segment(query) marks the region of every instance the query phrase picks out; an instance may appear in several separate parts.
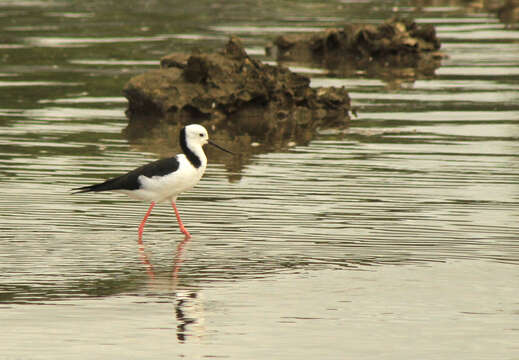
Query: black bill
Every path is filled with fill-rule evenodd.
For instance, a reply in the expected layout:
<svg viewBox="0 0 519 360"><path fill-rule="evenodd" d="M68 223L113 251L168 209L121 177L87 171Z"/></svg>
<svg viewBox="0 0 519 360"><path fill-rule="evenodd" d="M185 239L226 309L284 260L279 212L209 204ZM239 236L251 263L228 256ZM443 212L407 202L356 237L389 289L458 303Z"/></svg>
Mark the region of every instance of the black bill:
<svg viewBox="0 0 519 360"><path fill-rule="evenodd" d="M230 154L233 154L234 156L234 153L228 150L227 150L224 148L209 140L208 139L208 143L213 146L221 150Z"/></svg>

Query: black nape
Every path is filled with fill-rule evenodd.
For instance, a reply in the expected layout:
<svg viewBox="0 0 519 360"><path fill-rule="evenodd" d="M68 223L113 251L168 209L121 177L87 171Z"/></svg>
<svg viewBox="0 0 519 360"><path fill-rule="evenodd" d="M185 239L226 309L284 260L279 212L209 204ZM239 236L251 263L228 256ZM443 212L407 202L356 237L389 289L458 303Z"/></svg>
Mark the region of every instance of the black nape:
<svg viewBox="0 0 519 360"><path fill-rule="evenodd" d="M194 153L191 150L187 144L186 129L184 126L180 132L180 134L179 139L181 148L183 152L186 156L187 158L195 168L199 168L202 164L200 158Z"/></svg>

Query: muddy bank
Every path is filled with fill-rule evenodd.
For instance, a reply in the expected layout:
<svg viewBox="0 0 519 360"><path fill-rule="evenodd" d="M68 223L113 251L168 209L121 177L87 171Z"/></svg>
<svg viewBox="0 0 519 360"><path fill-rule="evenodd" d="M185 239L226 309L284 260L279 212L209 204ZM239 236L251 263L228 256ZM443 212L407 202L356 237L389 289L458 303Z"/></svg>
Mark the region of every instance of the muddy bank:
<svg viewBox="0 0 519 360"><path fill-rule="evenodd" d="M175 138L180 126L187 123L198 122L208 127L223 144L233 148L255 145L284 146L289 142L303 143L310 140L318 127L345 125L349 119L350 99L345 88L310 88L310 78L292 72L285 67L266 65L248 56L238 38L232 37L223 49L216 53L171 54L162 59L161 68L133 77L124 88L124 93L129 101L127 113L130 122L126 131L131 140L154 131L162 134L163 138Z"/></svg>
<svg viewBox="0 0 519 360"><path fill-rule="evenodd" d="M289 62L312 63L341 74L352 74L362 71L374 77L413 77L433 75L435 70L440 66L440 61L443 55L439 50L441 45L433 25L427 24L421 25L409 19L392 18L379 25L369 24L348 24L339 28L331 28L318 33L290 34L278 36L272 45L267 48L267 52L277 60L283 62Z"/></svg>

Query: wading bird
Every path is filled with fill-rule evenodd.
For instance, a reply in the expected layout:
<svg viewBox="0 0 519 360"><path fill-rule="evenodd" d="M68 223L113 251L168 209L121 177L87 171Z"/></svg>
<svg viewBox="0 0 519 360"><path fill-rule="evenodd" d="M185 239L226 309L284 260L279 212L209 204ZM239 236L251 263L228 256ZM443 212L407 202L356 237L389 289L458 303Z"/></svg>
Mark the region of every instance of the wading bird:
<svg viewBox="0 0 519 360"><path fill-rule="evenodd" d="M176 156L155 161L137 168L123 175L109 179L101 183L73 189L74 193L111 191L121 192L135 199L151 202L150 206L141 223L138 232L140 244L142 240L142 235L146 221L156 203L171 201L181 232L187 236L191 236L181 221L180 215L175 203L178 195L193 188L200 180L206 170L207 159L202 147L208 143L225 152L233 153L210 141L207 130L202 126L197 124L192 124L184 127L180 132L180 145L183 153Z"/></svg>

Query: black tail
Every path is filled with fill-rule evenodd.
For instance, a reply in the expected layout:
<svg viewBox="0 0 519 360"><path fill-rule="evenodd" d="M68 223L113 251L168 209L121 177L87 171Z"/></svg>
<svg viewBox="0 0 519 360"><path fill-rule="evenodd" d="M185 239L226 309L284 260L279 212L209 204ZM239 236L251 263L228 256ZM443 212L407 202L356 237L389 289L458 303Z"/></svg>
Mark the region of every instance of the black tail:
<svg viewBox="0 0 519 360"><path fill-rule="evenodd" d="M82 193L89 192L93 192L108 191L112 190L121 189L120 188L116 182L117 178L115 179L110 179L102 183L86 186L75 188L72 189L72 194Z"/></svg>
<svg viewBox="0 0 519 360"><path fill-rule="evenodd" d="M102 183L80 187L72 189L73 193L98 192L116 190L135 190L139 189L141 185L138 177L142 175L147 177L160 176L166 175L175 171L179 168L179 163L176 157L172 157L159 160L142 166L126 174L113 178L107 180Z"/></svg>
<svg viewBox="0 0 519 360"><path fill-rule="evenodd" d="M92 191L88 188L91 186L86 186L84 187L80 187L71 189L71 194L75 194L80 193Z"/></svg>
<svg viewBox="0 0 519 360"><path fill-rule="evenodd" d="M72 194L83 193L87 192L96 191L95 188L96 185L89 185L91 186L87 186L75 188L71 189L72 193Z"/></svg>

